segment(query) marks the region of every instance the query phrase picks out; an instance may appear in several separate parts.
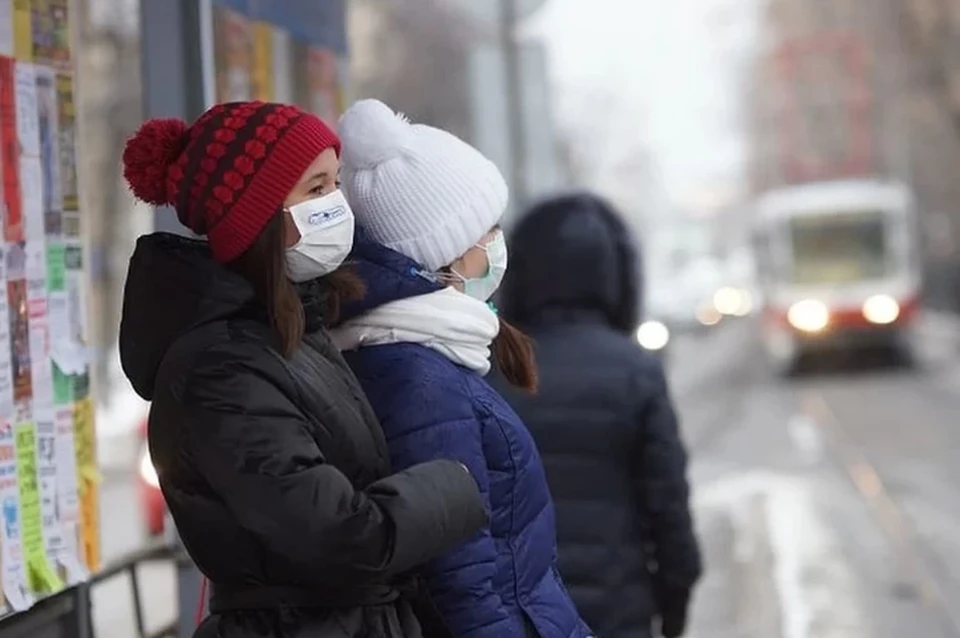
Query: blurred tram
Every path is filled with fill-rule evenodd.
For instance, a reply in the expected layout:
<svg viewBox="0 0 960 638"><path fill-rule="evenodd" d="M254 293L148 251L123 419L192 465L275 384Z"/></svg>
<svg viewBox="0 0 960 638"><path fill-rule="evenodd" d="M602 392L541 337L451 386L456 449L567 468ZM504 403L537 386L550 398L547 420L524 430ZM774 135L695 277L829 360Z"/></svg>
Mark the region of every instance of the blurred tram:
<svg viewBox="0 0 960 638"><path fill-rule="evenodd" d="M916 318L920 300L921 273L914 203L910 190L901 184L872 180L857 180L808 184L767 192L756 203L753 238L763 302L763 341L768 358L781 372L791 372L802 355L815 351L879 346L896 348L909 357L910 351L908 333Z"/></svg>

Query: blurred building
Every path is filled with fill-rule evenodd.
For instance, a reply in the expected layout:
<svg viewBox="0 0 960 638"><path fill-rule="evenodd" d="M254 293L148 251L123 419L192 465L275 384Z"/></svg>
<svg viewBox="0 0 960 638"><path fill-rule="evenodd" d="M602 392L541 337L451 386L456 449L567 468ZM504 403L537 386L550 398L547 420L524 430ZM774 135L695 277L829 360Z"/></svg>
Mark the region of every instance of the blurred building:
<svg viewBox="0 0 960 638"><path fill-rule="evenodd" d="M761 23L761 41L748 83L747 100L751 190L757 192L783 185L846 177L875 176L900 179L914 187L920 209L931 301L959 308L960 182L954 175L960 160L960 0L933 3L914 0L767 0Z"/></svg>
<svg viewBox="0 0 960 638"><path fill-rule="evenodd" d="M449 130L469 142L473 136L469 74L470 54L475 43L483 37L480 27L451 0L349 0L347 30L350 46L350 93L353 98L373 97L383 101L412 119Z"/></svg>

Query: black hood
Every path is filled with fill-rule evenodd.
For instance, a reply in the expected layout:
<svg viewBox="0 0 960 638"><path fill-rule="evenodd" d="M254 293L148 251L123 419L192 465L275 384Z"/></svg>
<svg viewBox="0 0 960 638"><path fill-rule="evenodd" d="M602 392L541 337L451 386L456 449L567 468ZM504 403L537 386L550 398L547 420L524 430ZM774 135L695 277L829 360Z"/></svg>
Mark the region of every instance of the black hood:
<svg viewBox="0 0 960 638"><path fill-rule="evenodd" d="M157 233L139 238L130 263L125 287L119 337L119 351L123 370L138 394L145 399L151 399L157 370L166 352L176 339L197 327L244 312L254 301L253 289L246 280L214 261L206 242L166 233Z"/></svg>
<svg viewBox="0 0 960 638"><path fill-rule="evenodd" d="M119 348L122 367L136 392L147 401L152 398L156 373L168 349L181 336L203 325L229 318L248 317L267 321L266 311L246 279L213 260L207 242L166 233L155 233L140 238L130 262L125 288L119 336ZM307 321L307 330L313 330L321 324L325 304L324 287L319 279L298 286Z"/></svg>
<svg viewBox="0 0 960 638"><path fill-rule="evenodd" d="M551 199L534 206L515 228L509 243L510 262L500 294L501 309L505 318L524 326L531 327L551 317L598 316L615 329L630 333L636 328L641 312L641 263L638 247L629 229L609 204L590 194L574 194Z"/></svg>

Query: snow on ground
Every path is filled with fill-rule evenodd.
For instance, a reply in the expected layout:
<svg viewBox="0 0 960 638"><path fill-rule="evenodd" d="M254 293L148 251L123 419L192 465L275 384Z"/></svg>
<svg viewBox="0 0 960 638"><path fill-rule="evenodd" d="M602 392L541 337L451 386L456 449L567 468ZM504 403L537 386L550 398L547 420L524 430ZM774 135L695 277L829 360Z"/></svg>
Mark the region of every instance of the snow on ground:
<svg viewBox="0 0 960 638"><path fill-rule="evenodd" d="M823 517L817 502L817 487L803 476L757 471L738 474L699 487L695 494L695 509L702 526L709 527L701 533L715 533L723 520L731 529L732 540L727 550L732 557L715 555L718 549L705 542L708 576L725 581L727 588L741 593L724 603L737 609L736 625L752 638L862 638L869 635L862 611L861 598L853 571L846 561L839 539ZM706 617L694 611L694 635L716 635L706 624Z"/></svg>

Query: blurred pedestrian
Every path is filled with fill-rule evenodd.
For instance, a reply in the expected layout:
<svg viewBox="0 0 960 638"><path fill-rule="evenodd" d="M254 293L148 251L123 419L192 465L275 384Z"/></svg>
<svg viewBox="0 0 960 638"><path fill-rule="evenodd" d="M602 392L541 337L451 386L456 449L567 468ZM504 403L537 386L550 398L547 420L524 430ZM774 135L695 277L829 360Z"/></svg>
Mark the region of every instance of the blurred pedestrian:
<svg viewBox="0 0 960 638"><path fill-rule="evenodd" d="M641 290L639 259L628 229L609 205L592 195L580 194L556 198L536 206L519 223L509 242L512 259L502 290L502 316L515 322L535 340L540 373L540 390L536 396L512 391L507 384L495 382L530 428L539 447L557 510L560 570L585 621L603 638L640 638L652 635L658 618L662 635L671 638L684 634L690 594L701 572L701 560L689 510L685 452L660 361L636 345L633 336L640 320Z"/></svg>
<svg viewBox="0 0 960 638"><path fill-rule="evenodd" d="M140 239L130 262L119 341L124 370L137 392L151 403L148 444L166 502L188 552L213 585L210 615L195 635L230 638L419 638L445 635L428 629L430 618L409 571L473 535L487 520L475 481L460 463L434 460L391 476L385 439L368 402L324 328L344 301L359 296L359 282L340 266L354 242L354 218L337 185L340 140L319 118L288 105L242 102L214 106L189 127L179 120L150 120L129 140L123 156L125 176L136 197L151 204L174 206L181 222L206 242L158 232Z"/></svg>
<svg viewBox="0 0 960 638"><path fill-rule="evenodd" d="M473 148L447 132L423 125L412 125L380 102L368 100L353 105L341 118L340 131L344 141L343 178L345 192L370 240L357 242L352 256L368 290L363 301L344 308L344 324L332 331L382 422L395 467L409 467L432 459L453 458L466 464L478 481L491 518L488 526L466 543L427 565L427 584L448 626L457 638L581 638L591 633L580 619L556 569L553 507L536 447L524 424L483 378L490 368L491 353L511 383L527 392L536 388L536 368L528 338L500 320L488 302L499 284L508 263L504 240L498 224L507 204L507 188L498 168Z"/></svg>

